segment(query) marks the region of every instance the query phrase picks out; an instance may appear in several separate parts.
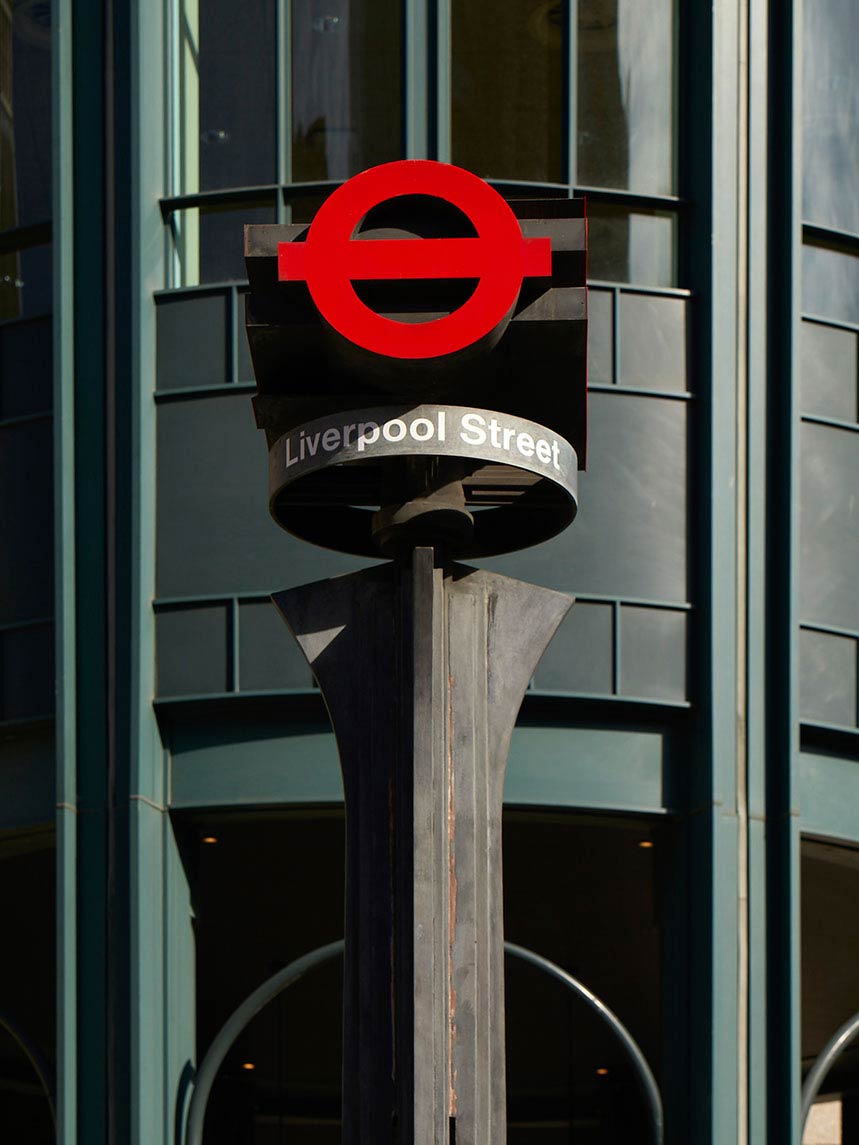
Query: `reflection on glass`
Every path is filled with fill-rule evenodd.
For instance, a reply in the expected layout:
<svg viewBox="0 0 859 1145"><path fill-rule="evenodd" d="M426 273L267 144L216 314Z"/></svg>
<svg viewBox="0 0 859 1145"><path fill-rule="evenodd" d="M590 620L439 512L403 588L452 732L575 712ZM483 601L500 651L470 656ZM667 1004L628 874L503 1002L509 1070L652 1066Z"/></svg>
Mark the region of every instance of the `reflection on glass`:
<svg viewBox="0 0 859 1145"><path fill-rule="evenodd" d="M399 158L402 154L401 5L397 0L293 0L292 7L292 179L296 181L341 180L364 168Z"/></svg>
<svg viewBox="0 0 859 1145"><path fill-rule="evenodd" d="M29 317L50 313L52 305L52 249L49 244L23 250L7 252L0 255L0 320L21 317Z"/></svg>
<svg viewBox="0 0 859 1145"><path fill-rule="evenodd" d="M275 0L243 0L240 5L231 0L179 0L178 45L182 68L181 89L182 115L179 125L182 159L179 183L184 192L276 182L276 95L275 76L276 54Z"/></svg>
<svg viewBox="0 0 859 1145"><path fill-rule="evenodd" d="M48 411L52 408L52 345L50 316L27 321L0 324L0 421Z"/></svg>
<svg viewBox="0 0 859 1145"><path fill-rule="evenodd" d="M276 222L275 206L253 204L238 207L222 208L193 208L176 212L172 221L175 267L175 286L190 286L206 283L246 280L243 243L243 228L245 224Z"/></svg>
<svg viewBox="0 0 859 1145"><path fill-rule="evenodd" d="M676 286L675 243L676 218L668 213L633 211L623 207L599 203L589 203L587 208L588 220L588 274L591 279L661 286Z"/></svg>
<svg viewBox="0 0 859 1145"><path fill-rule="evenodd" d="M859 258L849 253L818 245L806 244L803 248L802 287L802 309L809 314L859 324Z"/></svg>
<svg viewBox="0 0 859 1145"><path fill-rule="evenodd" d="M51 5L49 1L18 0L13 4L6 1L0 7L0 230L47 220L51 212ZM0 273L4 278L11 272L5 258Z"/></svg>
<svg viewBox="0 0 859 1145"><path fill-rule="evenodd" d="M452 0L451 121L453 162L486 177L545 182L564 182L562 133L564 34L567 16L564 0L520 0L499 4L493 0Z"/></svg>
<svg viewBox="0 0 859 1145"><path fill-rule="evenodd" d="M311 223L317 211L327 196L323 195L313 196L304 195L289 199L288 205L290 216L290 221L294 223Z"/></svg>
<svg viewBox="0 0 859 1145"><path fill-rule="evenodd" d="M577 184L635 190L640 193L669 194L674 191L674 157L675 25L673 0L578 0L577 151Z"/></svg>
<svg viewBox="0 0 859 1145"><path fill-rule="evenodd" d="M809 221L836 229L859 233L859 197L856 192L859 169L859 70L856 63L856 51L859 44L859 4L854 0L809 0L803 6L804 37L803 48L803 165L803 216Z"/></svg>

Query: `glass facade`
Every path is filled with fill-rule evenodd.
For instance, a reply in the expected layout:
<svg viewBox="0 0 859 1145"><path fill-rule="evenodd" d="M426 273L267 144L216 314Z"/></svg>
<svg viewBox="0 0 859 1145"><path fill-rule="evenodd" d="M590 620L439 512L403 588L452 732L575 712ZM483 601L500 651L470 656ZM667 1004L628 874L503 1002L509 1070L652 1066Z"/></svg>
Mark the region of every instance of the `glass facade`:
<svg viewBox="0 0 859 1145"><path fill-rule="evenodd" d="M10 927L0 955L0 1129L23 1145L189 1145L188 1115L204 1058L236 1006L293 959L342 937L344 824L337 750L311 673L270 601L270 592L354 570L361 562L313 548L278 530L267 513L265 448L250 406L255 383L246 341L243 224L309 222L330 191L359 169L405 157L453 161L485 177L508 198L586 196L589 228L589 446L576 523L552 542L483 563L494 570L576 595L576 604L533 676L513 739L504 797L505 935L572 974L621 1019L655 1075L665 1113L665 1145L848 1145L858 1134L859 1042L824 1063L827 1041L857 1013L856 857L859 846L859 218L857 212L856 4L843 0L761 7L728 0L713 10L662 0L247 0L120 0L112 16L30 0L0 0L0 898ZM649 1111L618 1039L556 980L507 957L508 1141L648 1141ZM229 1046L211 1092L202 1145L340 1141L340 966L334 958L267 1003ZM528 385L565 386L536 363Z"/></svg>
<svg viewBox="0 0 859 1145"><path fill-rule="evenodd" d="M855 493L859 476L859 372L855 356L859 325L859 202L852 186L859 157L859 132L856 115L859 90L850 44L859 31L859 11L851 3L830 0L803 8L803 171L802 204L803 232L799 386L801 473L800 589L799 610L800 712L810 733L856 735L859 730L859 599L854 590L856 562L859 558L859 529ZM803 1140L848 1143L859 1133L859 1059L854 1038L859 1028L855 939L849 923L856 894L857 851L855 830L815 832L813 824L805 826L801 863L801 1051L807 1090L820 1070L813 1092L803 1093L805 1107L814 1097ZM854 761L843 774L852 779Z"/></svg>
<svg viewBox="0 0 859 1145"><path fill-rule="evenodd" d="M0 963L0 1120L4 1136L29 1143L55 1140L57 1042L55 838L49 808L53 801L55 683L52 287L52 65L53 9L51 3L4 2L0 7L0 791L0 905L5 921Z"/></svg>
<svg viewBox="0 0 859 1145"><path fill-rule="evenodd" d="M173 286L243 278L234 211L245 221L309 221L321 197L304 192L307 184L329 186L364 168L410 155L454 161L523 197L588 188L599 241L594 246L593 278L658 286L678 284L676 171L679 141L675 111L678 32L672 0L649 3L532 3L513 5L455 2L438 10L436 36L416 38L417 13L397 0L342 4L292 3L287 13L270 0L262 0L237 21L235 7L216 0L173 9L175 67L172 182L177 210L168 214L174 250ZM236 98L236 85L250 69L254 80ZM625 192L650 201L624 207ZM422 63L407 69L405 56Z"/></svg>

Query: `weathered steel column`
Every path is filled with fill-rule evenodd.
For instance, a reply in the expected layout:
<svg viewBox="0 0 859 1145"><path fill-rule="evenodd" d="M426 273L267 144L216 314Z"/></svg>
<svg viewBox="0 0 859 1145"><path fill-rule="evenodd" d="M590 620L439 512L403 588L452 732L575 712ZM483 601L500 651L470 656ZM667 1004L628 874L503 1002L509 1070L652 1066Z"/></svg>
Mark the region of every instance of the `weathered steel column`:
<svg viewBox="0 0 859 1145"><path fill-rule="evenodd" d="M455 1138L457 1145L498 1145L506 1137L501 831L504 774L510 738L522 698L540 656L572 603L569 596L461 565L438 566L428 546L390 564L277 594L274 598L306 656L325 697L339 745L346 800L347 864L343 1140L352 1144L446 1145Z"/></svg>

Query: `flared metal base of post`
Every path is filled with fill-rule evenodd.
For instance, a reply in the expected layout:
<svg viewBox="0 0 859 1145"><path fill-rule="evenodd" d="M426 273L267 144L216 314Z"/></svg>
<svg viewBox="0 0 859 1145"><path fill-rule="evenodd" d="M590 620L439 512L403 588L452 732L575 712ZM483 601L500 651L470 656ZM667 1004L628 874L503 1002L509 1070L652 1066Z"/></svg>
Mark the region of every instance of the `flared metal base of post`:
<svg viewBox="0 0 859 1145"><path fill-rule="evenodd" d="M454 563L439 568L433 548L417 548L406 559L274 595L274 600L299 643L323 692L338 742L345 789L347 840L344 1012L343 1141L353 1145L499 1145L506 1139L501 818L505 769L510 739L522 698L543 651L572 604L571 596Z"/></svg>

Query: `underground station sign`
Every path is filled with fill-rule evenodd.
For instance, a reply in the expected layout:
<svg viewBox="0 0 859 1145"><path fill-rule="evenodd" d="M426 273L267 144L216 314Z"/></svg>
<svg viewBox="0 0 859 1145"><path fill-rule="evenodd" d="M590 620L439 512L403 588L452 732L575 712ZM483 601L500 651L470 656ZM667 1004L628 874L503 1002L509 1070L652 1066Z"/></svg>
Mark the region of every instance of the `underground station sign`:
<svg viewBox="0 0 859 1145"><path fill-rule="evenodd" d="M248 226L244 234L250 286L246 314L247 333L258 386L254 412L269 442L271 511L280 525L305 539L343 551L376 557L380 550L380 519L407 501L469 520L452 541L454 558L489 555L531 545L561 531L576 514L576 471L584 464L586 440L586 223L581 199L509 200L477 176L454 166L428 161L399 161L364 171L332 192L309 223Z"/></svg>
<svg viewBox="0 0 859 1145"><path fill-rule="evenodd" d="M515 215L502 197L485 182L461 168L427 161L392 163L363 172L334 192L318 211L303 243L285 242L278 246L278 274L280 281L304 281L323 318L350 341L378 355L407 360L437 358L461 351L493 333L510 315L525 276L551 278L551 241L548 237L524 238ZM368 212L393 198L417 194L439 198L462 212L476 230L475 237L355 240L355 231ZM374 312L355 292L352 282L450 279L477 280L474 292L465 303L448 315L413 325Z"/></svg>

